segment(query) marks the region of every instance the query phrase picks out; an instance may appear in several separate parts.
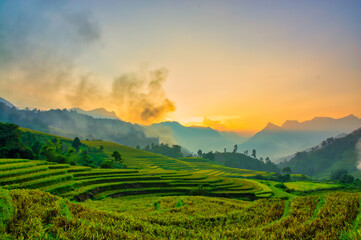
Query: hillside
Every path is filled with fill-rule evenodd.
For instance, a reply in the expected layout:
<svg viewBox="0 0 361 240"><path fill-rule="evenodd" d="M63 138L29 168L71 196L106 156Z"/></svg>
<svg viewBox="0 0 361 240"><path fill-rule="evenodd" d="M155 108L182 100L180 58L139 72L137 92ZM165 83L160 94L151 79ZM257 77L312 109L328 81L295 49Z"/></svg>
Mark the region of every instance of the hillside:
<svg viewBox="0 0 361 240"><path fill-rule="evenodd" d="M275 162L279 162L280 158L294 154L295 152L302 151L315 145L327 138L337 136L341 134L348 133L360 127L361 127L361 120L353 115L350 115L343 118L337 119L322 117L317 117L311 120L302 122L294 121L287 121L280 127L274 124L270 123L262 130L245 142L239 146L240 151L256 149L258 153L258 156L269 157Z"/></svg>
<svg viewBox="0 0 361 240"><path fill-rule="evenodd" d="M171 143L180 145L185 148L194 153L200 149L204 152L213 151L223 151L225 148L232 149L235 144L244 142L247 138L231 132L223 132L215 130L210 128L200 127L186 127L177 122L161 122L163 123L154 124L149 127L152 132L156 135L159 136L161 141L169 142Z"/></svg>
<svg viewBox="0 0 361 240"><path fill-rule="evenodd" d="M90 116L78 113L74 111L60 110L60 109L45 111L24 109L26 110L21 110L9 107L3 103L0 103L0 122L7 122L16 124L23 127L61 136L71 138L79 137L83 139L98 139L115 142L125 145L132 146L144 146L153 143L158 143L158 138L150 138L146 136L144 128L138 125L118 120L94 118Z"/></svg>
<svg viewBox="0 0 361 240"><path fill-rule="evenodd" d="M0 103L2 103L11 108L16 108L16 106L11 103L3 98L0 97Z"/></svg>
<svg viewBox="0 0 361 240"><path fill-rule="evenodd" d="M173 197L146 197L129 199L106 199L99 201L88 201L84 203L75 203L62 198L38 191L30 190L13 190L9 191L0 189L0 205L3 212L0 224L0 239L7 239L151 239L286 239L359 239L361 218L359 214L359 208L360 194L338 193L319 196L296 197L290 200L273 199L269 200L264 199L250 202L220 198L194 197L189 196Z"/></svg>
<svg viewBox="0 0 361 240"><path fill-rule="evenodd" d="M361 128L344 137L334 139L330 138L322 142L320 145L313 148L309 151L297 152L294 157L287 161L280 163L280 168L287 166L291 167L292 171L295 173L303 173L311 176L328 178L331 174L332 171L343 168L356 177L361 177L361 172L357 167L361 158L360 146L357 150L357 144L361 138Z"/></svg>
<svg viewBox="0 0 361 240"><path fill-rule="evenodd" d="M99 108L87 111L84 110L79 108L72 108L68 110L71 111L73 111L78 112L78 113L87 115L95 118L110 119L114 119L118 120L119 119L115 113L114 111L107 111L107 110L103 108Z"/></svg>
<svg viewBox="0 0 361 240"><path fill-rule="evenodd" d="M136 169L145 169L176 170L204 173L210 175L229 177L247 177L259 175L263 175L266 176L272 174L264 171L260 171L227 167L216 163L216 162L201 158L182 158L178 159L172 158L159 154L149 152L111 142L91 140L83 140L82 142L86 148L93 149L98 149L103 148L102 152L96 151L87 151L92 160L96 162L95 166L100 166L99 162L104 156L109 159L114 157L111 156L114 151L118 151L121 155L125 165L129 168ZM63 147L71 147L72 139L62 137L24 128L20 128L21 131L25 132L24 137L26 139L30 138L32 142L37 141L45 143L49 141L49 140L58 139L62 142ZM31 133L30 137L27 132Z"/></svg>

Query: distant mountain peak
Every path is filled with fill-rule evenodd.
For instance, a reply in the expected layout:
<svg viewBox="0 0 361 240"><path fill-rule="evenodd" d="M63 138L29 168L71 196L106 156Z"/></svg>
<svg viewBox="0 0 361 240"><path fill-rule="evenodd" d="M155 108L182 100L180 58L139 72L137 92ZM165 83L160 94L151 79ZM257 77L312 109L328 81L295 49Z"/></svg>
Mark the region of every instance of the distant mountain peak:
<svg viewBox="0 0 361 240"><path fill-rule="evenodd" d="M263 130L279 130L282 128L278 126L270 122L269 122Z"/></svg>
<svg viewBox="0 0 361 240"><path fill-rule="evenodd" d="M287 129L289 129L297 127L300 123L299 121L295 120L288 120L286 121L285 121L281 127Z"/></svg>
<svg viewBox="0 0 361 240"><path fill-rule="evenodd" d="M69 110L72 111L74 111L79 113L91 116L95 118L112 119L119 119L117 116L114 111L108 111L104 108L97 108L92 110L86 111L80 108L73 108Z"/></svg>
<svg viewBox="0 0 361 240"><path fill-rule="evenodd" d="M349 114L349 115L342 118L343 119L350 119L355 120L353 119L357 120L359 119L359 118L352 114Z"/></svg>
<svg viewBox="0 0 361 240"><path fill-rule="evenodd" d="M17 107L8 101L1 97L0 98L0 102L5 104L7 106L11 108L14 108L12 107L16 108L17 108Z"/></svg>

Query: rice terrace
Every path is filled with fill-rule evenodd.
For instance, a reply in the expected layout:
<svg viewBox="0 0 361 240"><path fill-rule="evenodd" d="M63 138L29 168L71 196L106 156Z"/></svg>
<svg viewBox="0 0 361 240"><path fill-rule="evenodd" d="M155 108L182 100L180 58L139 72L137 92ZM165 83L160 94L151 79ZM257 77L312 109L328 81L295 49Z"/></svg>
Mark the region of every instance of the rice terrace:
<svg viewBox="0 0 361 240"><path fill-rule="evenodd" d="M0 240L156 240L161 239L244 240L361 240L361 57L361 0L300 1L200 0L186 1L140 0L105 1L95 0L72 1L68 0L0 0Z"/></svg>

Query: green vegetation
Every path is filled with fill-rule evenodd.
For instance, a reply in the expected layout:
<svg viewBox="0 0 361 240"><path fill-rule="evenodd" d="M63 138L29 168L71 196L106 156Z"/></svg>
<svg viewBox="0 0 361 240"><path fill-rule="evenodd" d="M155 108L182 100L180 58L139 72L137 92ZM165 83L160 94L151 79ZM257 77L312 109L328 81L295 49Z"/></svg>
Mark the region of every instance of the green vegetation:
<svg viewBox="0 0 361 240"><path fill-rule="evenodd" d="M3 190L14 209L0 229L0 238L5 239L181 239L326 239L357 239L352 236L359 236L360 202L360 193L338 193L328 194L321 198L314 196L295 197L288 201L277 199L264 199L251 202L220 198L212 198L199 196L161 197L155 196L131 198L127 197L116 199L108 198L98 201L89 200L83 203L73 203L61 198L36 190Z"/></svg>
<svg viewBox="0 0 361 240"><path fill-rule="evenodd" d="M168 144L164 144L163 143L159 144L153 144L145 146L144 150L147 151L160 154L173 158L178 158L183 157L182 149L181 146L177 145L175 145L169 146Z"/></svg>
<svg viewBox="0 0 361 240"><path fill-rule="evenodd" d="M0 122L0 158L18 158L35 159L35 156L33 151L20 140L21 134L21 132L18 125L8 123L4 124Z"/></svg>
<svg viewBox="0 0 361 240"><path fill-rule="evenodd" d="M360 179L355 179L344 169L333 171L330 177L331 183L310 181L306 175L292 174L291 167L283 167L283 174L262 171L233 168L220 165L232 159L238 164L247 164L248 158L259 164L255 152L243 162L239 158L245 154L238 154L236 145L232 153L201 153L201 157L179 157L178 159L109 142L62 138L26 129L19 130L17 126L4 124L7 134L3 134L3 143L12 146L28 148L38 160L6 158L0 159L0 239L176 239L180 238L193 239L354 239L360 236L361 193L357 187L360 183ZM265 161L262 166L273 167ZM342 188L342 192L329 193ZM161 145L173 150L178 148ZM346 193L347 189L357 193ZM69 202L73 200L81 203Z"/></svg>
<svg viewBox="0 0 361 240"><path fill-rule="evenodd" d="M339 184L334 184L315 182L288 182L284 184L287 188L288 189L296 191L312 191L316 190L333 189L341 188L343 186Z"/></svg>
<svg viewBox="0 0 361 240"><path fill-rule="evenodd" d="M324 141L318 146L312 148L308 151L299 152L295 154L295 156L288 161L284 162L279 165L281 167L290 167L294 173L300 173L319 178L328 178L335 171L342 169L347 170L352 176L361 178L361 171L357 169L358 160L358 156L356 148L357 143L361 137L361 128L344 137L338 138L329 138Z"/></svg>
<svg viewBox="0 0 361 240"><path fill-rule="evenodd" d="M218 163L222 164L228 167L244 169L248 169L260 171L276 172L280 172L277 166L267 158L264 162L262 158L258 159L256 157L256 150L253 149L251 156L248 156L247 154L232 152L219 153L219 152L214 153L214 161Z"/></svg>
<svg viewBox="0 0 361 240"><path fill-rule="evenodd" d="M168 195L198 195L253 199L257 198L258 194L271 193L267 187L261 184L251 180L241 179L233 179L196 173L185 171L177 171L157 169L140 170L130 169L94 169L89 167L77 166L72 166L68 164L59 164L51 162L9 159L0 159L0 173L1 181L0 186L7 189L19 189L23 188L38 189L79 201L83 201L87 199L97 199L109 196L114 197L129 195L145 195L149 194Z"/></svg>

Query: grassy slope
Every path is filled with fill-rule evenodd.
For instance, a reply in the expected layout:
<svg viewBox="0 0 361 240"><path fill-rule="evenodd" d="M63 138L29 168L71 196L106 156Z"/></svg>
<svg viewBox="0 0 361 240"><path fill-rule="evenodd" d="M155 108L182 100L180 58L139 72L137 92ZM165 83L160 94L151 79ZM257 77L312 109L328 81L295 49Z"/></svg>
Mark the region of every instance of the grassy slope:
<svg viewBox="0 0 361 240"><path fill-rule="evenodd" d="M284 185L289 189L291 189L297 191L309 191L325 189L333 189L341 187L341 185L339 184L320 183L317 182L288 182Z"/></svg>
<svg viewBox="0 0 361 240"><path fill-rule="evenodd" d="M358 159L357 153L355 149L349 149L342 154L342 158L337 161L324 171L317 175L316 176L316 177L328 179L331 174L334 171L342 168L348 170L350 174L351 174L355 177L361 178L361 171L357 170L356 171L354 167L355 165L355 159Z"/></svg>
<svg viewBox="0 0 361 240"><path fill-rule="evenodd" d="M218 165L211 161L201 158L189 158L175 159L159 154L153 153L130 147L111 142L101 141L81 141L90 147L94 147L98 148L103 145L105 154L110 158L113 151L118 151L124 160L124 162L129 168L140 169L152 169L175 170L197 172L203 174L230 177L245 177L254 176L258 174L263 175L269 175L270 173L260 171L232 168ZM72 139L57 136L30 129L20 128L23 131L28 131L45 139L54 137L66 142L71 143Z"/></svg>
<svg viewBox="0 0 361 240"><path fill-rule="evenodd" d="M249 202L219 198L195 197L144 197L132 199L105 199L101 201L88 201L84 203L73 203L61 198L43 192L31 190L15 190L7 191L1 190L0 195L0 203L8 209L6 216L0 221L0 239L339 239L341 234L346 239L358 239L360 231L360 217L359 208L360 194L350 193L337 193L325 195L322 199L316 196L296 197L288 201L271 199L266 199Z"/></svg>
<svg viewBox="0 0 361 240"><path fill-rule="evenodd" d="M75 200L82 201L90 198L93 199L109 196L117 197L128 195L150 194L171 195L182 195L195 194L211 196L237 197L254 198L259 193L271 192L265 186L251 180L233 179L216 176L211 176L203 174L186 171L179 171L156 169L144 169L140 170L132 169L93 169L89 167L73 166L65 164L56 164L44 161L32 161L20 159L0 159L0 176L1 180L0 185L7 189L19 189L23 188L36 189L58 194ZM200 188L201 184L204 188Z"/></svg>

